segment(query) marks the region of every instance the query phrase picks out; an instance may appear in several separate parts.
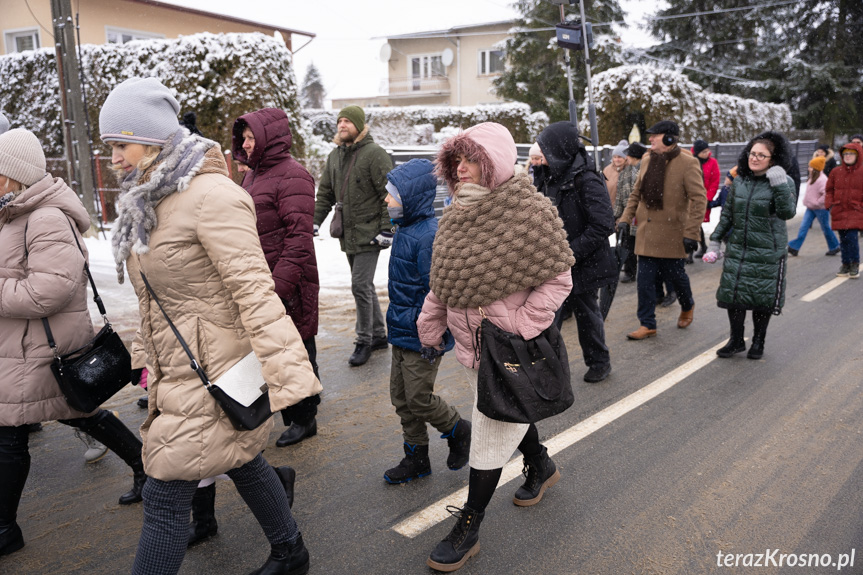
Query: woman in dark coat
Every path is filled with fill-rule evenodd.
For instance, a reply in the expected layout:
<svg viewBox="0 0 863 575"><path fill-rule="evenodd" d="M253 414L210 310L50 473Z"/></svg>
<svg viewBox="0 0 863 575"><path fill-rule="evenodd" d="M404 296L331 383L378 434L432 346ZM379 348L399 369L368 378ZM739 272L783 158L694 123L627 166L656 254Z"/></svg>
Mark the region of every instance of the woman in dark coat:
<svg viewBox="0 0 863 575"><path fill-rule="evenodd" d="M275 289L302 338L315 374L319 377L316 355L315 337L318 326L318 303L319 283L313 239L313 220L315 199L314 180L307 170L291 156L292 134L289 121L284 111L273 108L266 108L242 116L236 120L233 128L232 151L235 157L251 169L245 173L242 185L254 200L261 246L275 282ZM276 442L279 447L295 444L317 433L316 416L320 396L314 396L282 412L283 421L288 428Z"/></svg>
<svg viewBox="0 0 863 575"><path fill-rule="evenodd" d="M720 240L731 230L717 297L719 307L727 309L731 328L730 341L717 351L717 356L727 358L745 350L744 335L744 323L747 309L752 311L754 327L752 342L747 358L756 359L762 358L767 328L771 315L780 313L784 303L787 255L787 237L786 220L793 218L796 212L796 197L793 179L788 174L792 166L790 146L782 133L769 131L757 136L746 145L738 160L738 175L723 207L720 220L712 235L709 249L703 261L714 263L718 257Z"/></svg>
<svg viewBox="0 0 863 575"><path fill-rule="evenodd" d="M573 288L563 307L570 306L576 319L579 341L588 370L584 377L585 382L596 383L604 380L611 371L609 350L605 343L604 318L598 300L598 289L617 282L618 268L608 239L614 232L614 217L609 195L601 177L595 170L593 162L580 142L577 127L568 121L553 123L538 136L537 140L544 157L537 188L552 200L563 222L569 244L576 259L572 270ZM558 327L562 324L560 312L557 317Z"/></svg>

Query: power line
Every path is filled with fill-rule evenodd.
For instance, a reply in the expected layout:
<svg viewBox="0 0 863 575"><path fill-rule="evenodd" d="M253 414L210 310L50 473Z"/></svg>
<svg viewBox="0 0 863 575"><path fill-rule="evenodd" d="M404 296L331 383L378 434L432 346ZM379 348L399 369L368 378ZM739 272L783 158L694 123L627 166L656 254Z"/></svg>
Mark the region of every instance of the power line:
<svg viewBox="0 0 863 575"><path fill-rule="evenodd" d="M53 32L44 26L36 17L29 4L29 0L25 0L25 4L34 20L53 40L54 38Z"/></svg>

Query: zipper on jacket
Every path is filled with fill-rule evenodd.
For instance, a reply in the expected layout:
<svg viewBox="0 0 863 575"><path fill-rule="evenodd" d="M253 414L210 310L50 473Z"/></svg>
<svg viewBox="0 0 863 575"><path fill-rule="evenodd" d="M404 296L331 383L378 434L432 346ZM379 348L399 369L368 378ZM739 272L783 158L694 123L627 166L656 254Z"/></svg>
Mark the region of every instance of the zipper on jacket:
<svg viewBox="0 0 863 575"><path fill-rule="evenodd" d="M743 236L743 242L740 261L738 268L733 290L732 295L732 302L736 302L739 283L744 261L748 246L747 243L748 234L749 214L754 186L750 187L747 186L748 195L745 213Z"/></svg>

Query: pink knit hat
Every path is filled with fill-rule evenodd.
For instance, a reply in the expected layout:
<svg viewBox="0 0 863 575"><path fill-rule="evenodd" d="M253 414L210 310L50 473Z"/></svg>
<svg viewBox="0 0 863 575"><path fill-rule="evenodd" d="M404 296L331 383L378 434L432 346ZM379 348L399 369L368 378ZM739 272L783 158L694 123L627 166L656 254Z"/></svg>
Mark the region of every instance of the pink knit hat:
<svg viewBox="0 0 863 575"><path fill-rule="evenodd" d="M456 170L458 164L457 157L463 155L480 163L480 177L482 186L492 189L512 178L514 175L517 152L513 137L505 127L496 123L488 122L479 124L468 129L447 141L442 147L437 158L437 172L447 183L452 194L458 181Z"/></svg>

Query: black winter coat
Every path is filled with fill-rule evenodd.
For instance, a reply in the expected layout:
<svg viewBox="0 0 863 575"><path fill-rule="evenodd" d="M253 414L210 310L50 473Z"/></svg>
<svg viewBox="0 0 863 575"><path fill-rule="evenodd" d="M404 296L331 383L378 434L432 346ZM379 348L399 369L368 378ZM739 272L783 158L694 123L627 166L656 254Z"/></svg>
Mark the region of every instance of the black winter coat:
<svg viewBox="0 0 863 575"><path fill-rule="evenodd" d="M552 199L563 222L569 243L576 261L572 269L573 293L584 293L617 282L618 266L609 242L609 236L614 233L615 223L609 195L601 176L593 169L593 163L583 146L572 146L578 133L570 134L571 123L561 122L564 126L553 124L538 137L538 142L549 165L543 167L544 174L540 178L542 187L540 191Z"/></svg>

